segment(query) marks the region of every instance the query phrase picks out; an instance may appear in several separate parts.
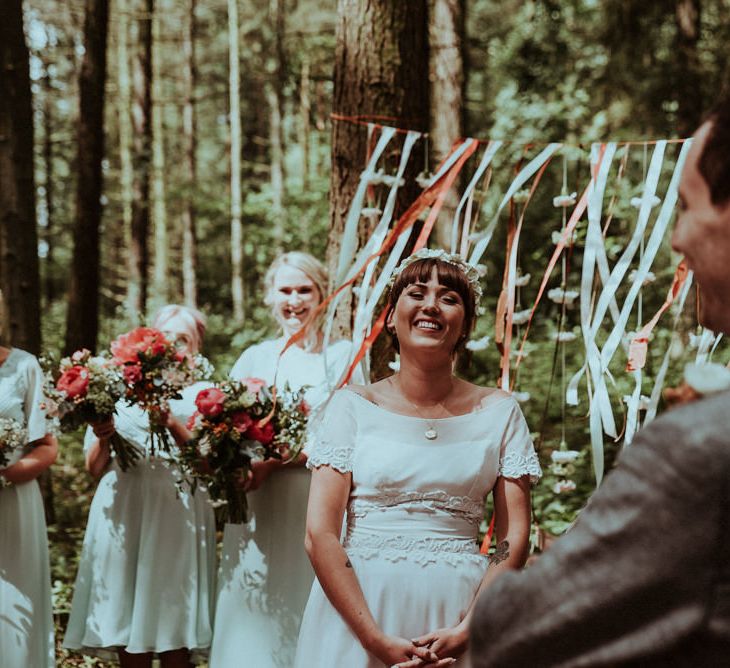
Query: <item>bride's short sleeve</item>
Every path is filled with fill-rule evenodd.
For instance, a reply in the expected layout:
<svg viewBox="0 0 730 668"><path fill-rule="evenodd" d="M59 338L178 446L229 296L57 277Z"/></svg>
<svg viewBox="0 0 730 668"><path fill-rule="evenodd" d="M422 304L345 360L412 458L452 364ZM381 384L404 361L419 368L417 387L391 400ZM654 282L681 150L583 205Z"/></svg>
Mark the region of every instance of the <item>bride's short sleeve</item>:
<svg viewBox="0 0 730 668"><path fill-rule="evenodd" d="M515 400L509 414L503 435L500 454L499 475L506 478L516 479L525 476L529 476L531 484L535 484L542 475L540 464L531 438L529 428L520 408Z"/></svg>
<svg viewBox="0 0 730 668"><path fill-rule="evenodd" d="M353 411L353 403L350 396L352 391L342 389L335 393L320 414L313 417L307 436L307 445L304 450L307 455L307 467L313 469L323 466L328 466L342 473L347 473L352 471L354 448L357 437L357 426Z"/></svg>

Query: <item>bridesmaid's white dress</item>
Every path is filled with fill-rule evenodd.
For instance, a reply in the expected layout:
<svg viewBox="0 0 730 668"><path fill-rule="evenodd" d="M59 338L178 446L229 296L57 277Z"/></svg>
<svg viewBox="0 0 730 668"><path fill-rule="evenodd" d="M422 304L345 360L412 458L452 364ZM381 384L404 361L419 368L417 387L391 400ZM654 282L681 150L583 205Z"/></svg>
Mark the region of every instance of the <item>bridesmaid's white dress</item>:
<svg viewBox="0 0 730 668"><path fill-rule="evenodd" d="M214 634L210 660L210 668L237 668L244 665L259 668L290 668L293 663L299 627L314 575L303 545L310 475L306 467L284 467L270 476L259 489L248 495L250 519L247 524L229 524L225 526L219 575ZM291 347L281 358L276 383L282 389L286 383L293 390L309 385L305 398L314 409L328 397L330 384L336 383L348 363L351 346L350 342L340 341L328 347L325 353L310 353L296 346ZM285 342L284 338L262 342L245 350L230 372L231 378L258 377L273 385L277 363Z"/></svg>
<svg viewBox="0 0 730 668"><path fill-rule="evenodd" d="M54 635L49 557L44 509L38 482L35 480L0 489L0 665L10 667L52 668L55 664ZM42 438L48 430L45 413L41 408L43 375L37 360L33 355L13 347L9 355L0 367L0 417L13 419L23 424L28 433L28 442ZM17 449L9 458L9 466L21 458L29 449Z"/></svg>
<svg viewBox="0 0 730 668"><path fill-rule="evenodd" d="M108 660L116 659L120 647L131 653L161 652L184 648L191 649L194 663L204 662L211 643L215 585L216 540L214 515L205 490L198 489L194 495L175 486L179 476L169 454L157 451L154 458L149 458L148 416L141 408L118 402L115 423L118 432L145 452L145 458L123 473L114 459L100 481L92 501L75 586L70 616L63 647ZM210 383L198 383L184 390L182 399L170 402L171 413L184 423L195 410L194 397ZM84 445L88 448L95 438L89 428Z"/></svg>
<svg viewBox="0 0 730 668"><path fill-rule="evenodd" d="M529 475L535 481L541 473L525 419L512 396L495 389L473 413L428 421L387 411L348 389L338 391L328 405L320 425L313 431L307 467L327 466L353 474L343 543L369 608L383 632L410 639L440 628L455 626L465 614L487 569L487 558L479 552L477 536L486 498L500 475L511 479ZM346 666L350 668L382 668L382 663L366 651L327 598L319 582L315 581L304 613L295 662L297 668ZM439 436L433 441L424 437L429 425L434 425ZM469 657L462 657L454 666L469 668Z"/></svg>

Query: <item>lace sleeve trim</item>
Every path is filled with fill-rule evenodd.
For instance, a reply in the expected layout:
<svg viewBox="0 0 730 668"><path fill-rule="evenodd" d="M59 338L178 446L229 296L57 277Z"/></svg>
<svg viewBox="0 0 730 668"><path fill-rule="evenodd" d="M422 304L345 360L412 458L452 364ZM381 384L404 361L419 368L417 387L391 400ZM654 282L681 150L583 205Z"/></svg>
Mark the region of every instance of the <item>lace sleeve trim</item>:
<svg viewBox="0 0 730 668"><path fill-rule="evenodd" d="M503 477L516 479L528 475L530 479L530 484L536 484L542 475L542 472L537 455L533 450L526 455L515 453L509 453L502 457L500 462L498 475Z"/></svg>
<svg viewBox="0 0 730 668"><path fill-rule="evenodd" d="M320 442L315 445L309 453L306 465L310 469L315 469L321 466L329 466L343 473L348 473L352 471L352 452L350 448L335 446Z"/></svg>

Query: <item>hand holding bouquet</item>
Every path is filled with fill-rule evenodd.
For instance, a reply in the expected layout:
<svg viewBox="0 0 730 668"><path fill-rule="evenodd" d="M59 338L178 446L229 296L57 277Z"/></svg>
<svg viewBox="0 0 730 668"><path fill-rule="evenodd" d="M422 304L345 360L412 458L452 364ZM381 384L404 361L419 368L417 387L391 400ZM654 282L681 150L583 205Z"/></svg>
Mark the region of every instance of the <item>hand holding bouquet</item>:
<svg viewBox="0 0 730 668"><path fill-rule="evenodd" d="M6 468L10 460L11 453L27 444L27 433L22 424L13 419L0 417L0 469Z"/></svg>
<svg viewBox="0 0 730 668"><path fill-rule="evenodd" d="M273 459L295 458L303 445L308 409L302 398L302 392L294 393L285 392L274 407L272 392L260 379L249 378L242 381L228 381L200 392L195 401L198 410L189 420L188 427L193 433L193 437L181 450L182 467L194 489L198 481L206 485L212 501L216 507L223 506L229 522L239 523L247 520L247 502L242 483L247 478L252 462Z"/></svg>
<svg viewBox="0 0 730 668"><path fill-rule="evenodd" d="M118 337L111 345L112 360L121 370L125 387L125 396L130 404L137 404L148 412L150 421L151 452L153 456L157 447L169 452L171 445L165 424L169 410L168 402L172 399L179 399L183 388L209 375L210 367L200 355L193 357L179 350L156 328L140 327Z"/></svg>
<svg viewBox="0 0 730 668"><path fill-rule="evenodd" d="M47 368L44 389L46 399L44 406L49 417L55 421L63 432L73 431L87 423L108 422L114 414L117 401L125 394L125 387L121 371L107 356L94 356L89 350L83 349L61 360L59 364L51 366L45 359L44 364ZM140 458L142 453L138 448L115 432L109 438L109 443L123 472L127 470Z"/></svg>

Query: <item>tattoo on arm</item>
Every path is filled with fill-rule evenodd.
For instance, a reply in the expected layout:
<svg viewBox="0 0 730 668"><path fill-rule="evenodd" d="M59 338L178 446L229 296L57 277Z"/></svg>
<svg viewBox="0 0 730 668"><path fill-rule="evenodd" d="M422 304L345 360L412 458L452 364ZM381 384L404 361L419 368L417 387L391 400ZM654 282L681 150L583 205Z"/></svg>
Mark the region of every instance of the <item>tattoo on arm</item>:
<svg viewBox="0 0 730 668"><path fill-rule="evenodd" d="M352 565L349 559L348 559L345 564L346 567L348 568L352 568Z"/></svg>
<svg viewBox="0 0 730 668"><path fill-rule="evenodd" d="M505 540L499 543L498 543L493 553L489 555L488 560L491 565L496 565L504 561L508 558L510 554L509 547L509 542Z"/></svg>

